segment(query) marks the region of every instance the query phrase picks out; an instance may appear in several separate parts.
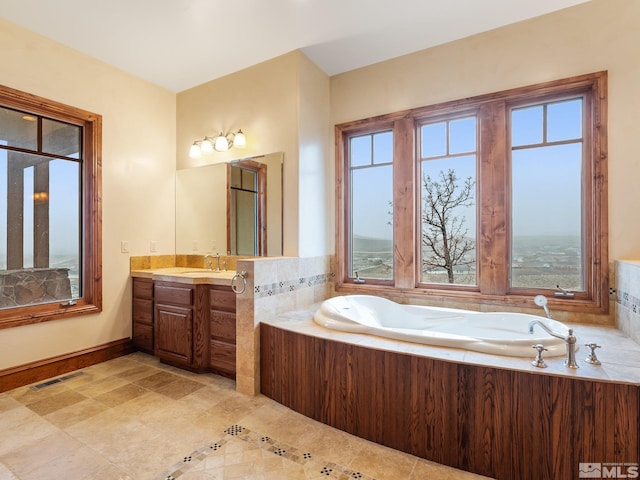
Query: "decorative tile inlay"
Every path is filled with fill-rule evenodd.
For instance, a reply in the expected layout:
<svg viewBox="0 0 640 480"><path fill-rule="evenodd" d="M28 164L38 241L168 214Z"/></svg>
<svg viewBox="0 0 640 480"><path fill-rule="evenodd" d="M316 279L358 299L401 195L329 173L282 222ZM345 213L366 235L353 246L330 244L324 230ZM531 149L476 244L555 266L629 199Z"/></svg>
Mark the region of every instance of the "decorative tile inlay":
<svg viewBox="0 0 640 480"><path fill-rule="evenodd" d="M627 292L622 292L618 291L616 300L619 305L629 310L636 315L640 315L640 299L632 295Z"/></svg>
<svg viewBox="0 0 640 480"><path fill-rule="evenodd" d="M162 480L175 480L194 468L209 456L221 451L222 447L231 441L240 440L303 466L312 467L317 464L317 473L326 477L343 480L351 479L370 480L377 480L373 478L358 471L354 471L344 466L313 457L310 452L302 451L296 447L275 440L267 436L252 431L239 425L233 425L224 430L224 437L199 449L184 457L182 461L175 464L162 476Z"/></svg>
<svg viewBox="0 0 640 480"><path fill-rule="evenodd" d="M327 283L333 281L336 275L332 272L306 277L302 277L295 279L282 281L261 285L254 286L254 296L257 298L261 298L276 295L283 293L289 293L304 288L308 288Z"/></svg>

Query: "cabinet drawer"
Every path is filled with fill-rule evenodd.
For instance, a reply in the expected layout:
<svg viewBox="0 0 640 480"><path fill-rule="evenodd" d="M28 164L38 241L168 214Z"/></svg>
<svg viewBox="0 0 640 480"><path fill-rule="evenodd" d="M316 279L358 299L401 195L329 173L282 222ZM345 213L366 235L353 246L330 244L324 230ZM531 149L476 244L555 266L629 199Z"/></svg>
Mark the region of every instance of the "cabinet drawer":
<svg viewBox="0 0 640 480"><path fill-rule="evenodd" d="M214 340L211 340L210 347L210 364L211 368L218 369L235 374L236 356L236 346L231 344Z"/></svg>
<svg viewBox="0 0 640 480"><path fill-rule="evenodd" d="M167 304L176 305L193 306L193 288L163 284L158 282L155 287L155 300L157 304Z"/></svg>
<svg viewBox="0 0 640 480"><path fill-rule="evenodd" d="M153 297L153 282L150 280L135 278L133 280L133 297L152 299Z"/></svg>
<svg viewBox="0 0 640 480"><path fill-rule="evenodd" d="M153 326L135 322L133 324L133 342L135 346L139 349L144 351L148 353L153 353L154 348L153 341Z"/></svg>
<svg viewBox="0 0 640 480"><path fill-rule="evenodd" d="M133 321L147 324L152 326L153 320L153 300L149 299L137 298L133 298Z"/></svg>
<svg viewBox="0 0 640 480"><path fill-rule="evenodd" d="M214 310L210 310L210 335L212 339L217 339L227 341L235 344L236 340L236 314L225 312L221 312Z"/></svg>
<svg viewBox="0 0 640 480"><path fill-rule="evenodd" d="M210 288L210 305L212 309L235 313L236 309L236 295L231 291L230 287L220 287L216 288Z"/></svg>

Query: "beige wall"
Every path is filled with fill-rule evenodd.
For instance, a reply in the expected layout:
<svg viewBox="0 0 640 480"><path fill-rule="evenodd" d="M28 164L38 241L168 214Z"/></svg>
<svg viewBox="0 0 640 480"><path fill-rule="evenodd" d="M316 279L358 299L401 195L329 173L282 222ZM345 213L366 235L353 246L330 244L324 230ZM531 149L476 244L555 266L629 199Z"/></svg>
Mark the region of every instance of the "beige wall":
<svg viewBox="0 0 640 480"><path fill-rule="evenodd" d="M131 255L149 254L149 241L156 240L158 253L174 253L175 94L136 78L96 60L0 19L0 84L100 114L103 118L102 187L103 211L103 312L99 314L0 330L0 369L80 350L131 336L131 283L129 279L129 254L120 254L120 240L128 240Z"/></svg>
<svg viewBox="0 0 640 480"><path fill-rule="evenodd" d="M311 257L325 255L333 252L333 211L334 192L332 186L334 182L333 163L329 161L330 124L330 78L306 57L301 54L298 73L299 83L299 168L298 184L299 204L298 212L299 222L298 226L299 244L298 257Z"/></svg>
<svg viewBox="0 0 640 480"><path fill-rule="evenodd" d="M283 252L285 256L307 256L327 253L325 208L327 192L325 162L328 157L327 150L329 126L329 78L313 64L300 51L295 51L179 93L177 97L177 165L179 169L282 151L284 155L283 181L284 185ZM222 153L218 152L195 159L189 159L188 150L193 141L222 132L235 131L240 127L246 135L247 147Z"/></svg>
<svg viewBox="0 0 640 480"><path fill-rule="evenodd" d="M298 152L297 147L297 96L296 73L298 58L297 52L292 52L182 92L177 95L177 133L176 148L177 168L182 168L244 158L281 151L284 155L284 203L287 207L284 212L284 255L297 255L297 181ZM197 159L189 159L188 152L190 145L196 140L215 135L219 132L235 131L240 128L246 134L247 146L243 149L232 149L227 152L215 152Z"/></svg>
<svg viewBox="0 0 640 480"><path fill-rule="evenodd" d="M331 120L333 124L435 103L602 70L609 71L609 217L610 260L621 258L640 258L640 223L636 221L640 195L637 185L640 174L637 141L640 124L640 5L637 0L594 0L585 4L416 53L336 76L331 78Z"/></svg>

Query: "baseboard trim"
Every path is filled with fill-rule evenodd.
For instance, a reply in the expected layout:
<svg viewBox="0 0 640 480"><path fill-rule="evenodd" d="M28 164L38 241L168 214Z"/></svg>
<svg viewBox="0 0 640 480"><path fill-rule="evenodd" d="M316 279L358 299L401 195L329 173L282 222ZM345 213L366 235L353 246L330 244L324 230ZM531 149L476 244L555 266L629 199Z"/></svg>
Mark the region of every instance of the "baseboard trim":
<svg viewBox="0 0 640 480"><path fill-rule="evenodd" d="M0 393L16 388L83 368L131 353L135 350L131 338L124 338L86 349L57 356L6 369L0 371Z"/></svg>

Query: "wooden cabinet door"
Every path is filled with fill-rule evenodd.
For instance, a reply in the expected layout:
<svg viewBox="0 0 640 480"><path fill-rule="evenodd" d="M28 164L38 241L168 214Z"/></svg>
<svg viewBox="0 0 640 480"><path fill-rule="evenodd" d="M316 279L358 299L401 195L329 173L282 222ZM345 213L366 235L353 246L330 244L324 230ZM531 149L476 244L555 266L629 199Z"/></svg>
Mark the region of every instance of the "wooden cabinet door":
<svg viewBox="0 0 640 480"><path fill-rule="evenodd" d="M155 355L168 363L172 363L180 365L190 366L193 360L193 348L192 344L193 328L193 313L191 308L165 305L156 305L155 310L154 326L155 346Z"/></svg>

